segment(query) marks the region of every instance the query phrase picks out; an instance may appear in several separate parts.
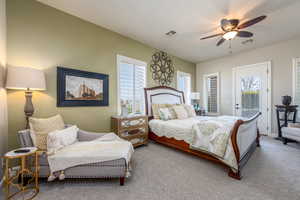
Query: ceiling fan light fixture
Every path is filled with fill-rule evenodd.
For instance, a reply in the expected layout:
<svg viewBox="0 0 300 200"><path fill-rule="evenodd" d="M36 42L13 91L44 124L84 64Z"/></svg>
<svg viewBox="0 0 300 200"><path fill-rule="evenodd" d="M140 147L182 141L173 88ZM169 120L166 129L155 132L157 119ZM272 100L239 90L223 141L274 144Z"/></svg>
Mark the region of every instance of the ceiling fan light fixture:
<svg viewBox="0 0 300 200"><path fill-rule="evenodd" d="M226 32L222 37L226 40L231 40L232 39L237 35L238 31L228 31L230 32Z"/></svg>

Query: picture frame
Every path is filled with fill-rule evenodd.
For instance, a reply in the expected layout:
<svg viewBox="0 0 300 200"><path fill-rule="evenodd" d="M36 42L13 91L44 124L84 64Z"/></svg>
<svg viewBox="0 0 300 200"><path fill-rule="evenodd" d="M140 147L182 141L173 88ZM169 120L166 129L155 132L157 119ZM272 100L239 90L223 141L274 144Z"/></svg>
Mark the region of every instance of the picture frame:
<svg viewBox="0 0 300 200"><path fill-rule="evenodd" d="M63 67L57 66L57 107L65 107L88 106L109 106L109 76L105 74L98 73L79 70Z"/></svg>

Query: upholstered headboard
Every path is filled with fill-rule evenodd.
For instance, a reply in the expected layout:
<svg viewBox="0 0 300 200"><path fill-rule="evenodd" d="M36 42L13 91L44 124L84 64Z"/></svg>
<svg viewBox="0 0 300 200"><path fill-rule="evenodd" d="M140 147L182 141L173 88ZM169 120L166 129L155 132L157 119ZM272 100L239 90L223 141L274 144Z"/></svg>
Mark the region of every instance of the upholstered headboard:
<svg viewBox="0 0 300 200"><path fill-rule="evenodd" d="M165 86L157 86L159 87L146 88L144 89L145 93L145 99L146 113L148 116L152 116L152 104L183 104L185 103L184 94L182 91L179 91L173 88Z"/></svg>

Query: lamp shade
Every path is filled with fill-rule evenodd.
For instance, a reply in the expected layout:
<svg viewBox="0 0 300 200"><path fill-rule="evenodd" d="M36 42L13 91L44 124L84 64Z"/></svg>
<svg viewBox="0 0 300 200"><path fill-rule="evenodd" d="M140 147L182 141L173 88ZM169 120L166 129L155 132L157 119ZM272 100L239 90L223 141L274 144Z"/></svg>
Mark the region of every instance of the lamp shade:
<svg viewBox="0 0 300 200"><path fill-rule="evenodd" d="M200 93L198 92L192 92L191 95L191 99L194 100L199 100L200 98Z"/></svg>
<svg viewBox="0 0 300 200"><path fill-rule="evenodd" d="M36 69L25 67L8 67L7 72L6 87L7 89L26 90L26 89L33 90L46 90L45 75L43 71Z"/></svg>

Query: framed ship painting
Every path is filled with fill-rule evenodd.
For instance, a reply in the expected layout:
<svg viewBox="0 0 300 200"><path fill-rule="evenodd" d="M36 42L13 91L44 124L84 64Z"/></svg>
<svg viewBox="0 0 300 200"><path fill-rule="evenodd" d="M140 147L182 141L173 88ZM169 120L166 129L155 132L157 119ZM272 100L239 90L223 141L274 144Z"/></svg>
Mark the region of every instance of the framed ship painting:
<svg viewBox="0 0 300 200"><path fill-rule="evenodd" d="M109 106L109 76L105 74L84 71L67 68L61 67L57 67L57 107L84 106Z"/></svg>

